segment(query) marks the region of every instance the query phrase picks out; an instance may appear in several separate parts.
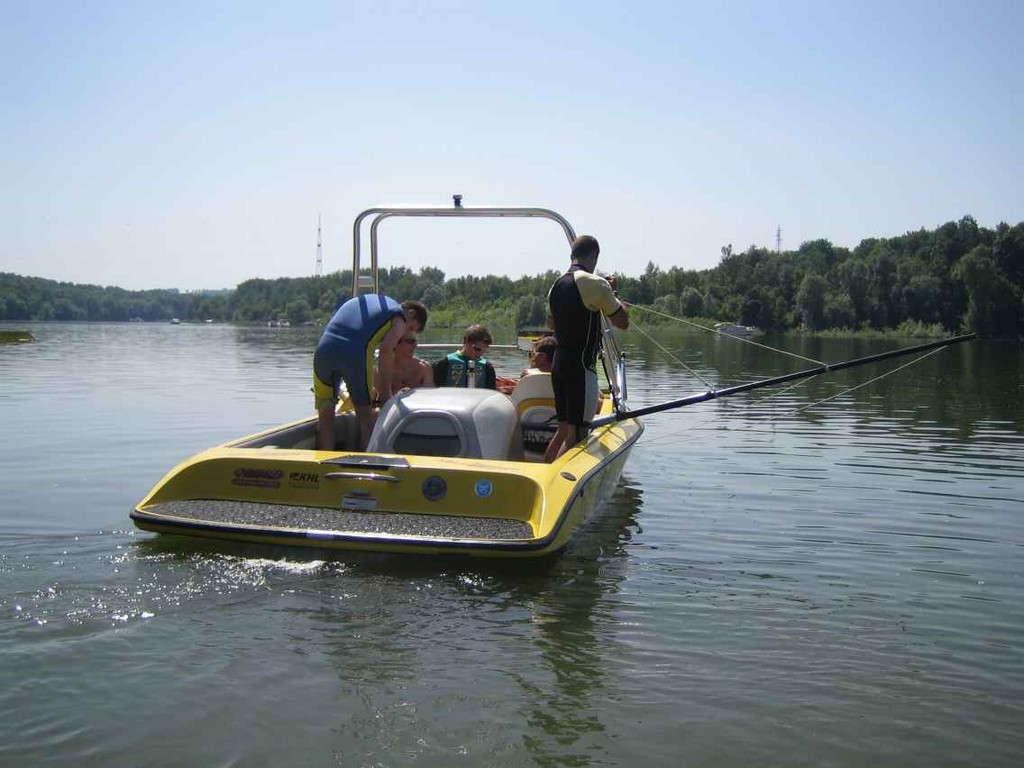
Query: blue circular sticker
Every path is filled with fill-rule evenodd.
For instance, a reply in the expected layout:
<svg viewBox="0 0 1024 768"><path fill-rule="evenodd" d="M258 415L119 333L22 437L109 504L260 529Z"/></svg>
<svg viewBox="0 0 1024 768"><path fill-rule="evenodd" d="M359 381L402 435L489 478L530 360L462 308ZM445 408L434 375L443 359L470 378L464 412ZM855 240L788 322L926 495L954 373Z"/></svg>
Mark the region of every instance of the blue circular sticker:
<svg viewBox="0 0 1024 768"><path fill-rule="evenodd" d="M475 485L475 492L477 496L485 498L491 495L493 491L493 486L490 480L484 479L479 479Z"/></svg>

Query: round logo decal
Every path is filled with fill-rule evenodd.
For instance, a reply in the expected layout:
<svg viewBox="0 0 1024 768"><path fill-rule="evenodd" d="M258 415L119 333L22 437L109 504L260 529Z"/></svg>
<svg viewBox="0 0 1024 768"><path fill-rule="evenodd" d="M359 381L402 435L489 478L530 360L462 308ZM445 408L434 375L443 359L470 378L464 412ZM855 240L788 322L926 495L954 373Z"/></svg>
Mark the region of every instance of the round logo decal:
<svg viewBox="0 0 1024 768"><path fill-rule="evenodd" d="M493 493L493 486L490 480L486 479L480 479L475 484L475 492L478 497L487 498Z"/></svg>
<svg viewBox="0 0 1024 768"><path fill-rule="evenodd" d="M445 480L439 476L430 476L422 483L422 492L425 498L431 501L436 501L441 499L446 495L447 487Z"/></svg>

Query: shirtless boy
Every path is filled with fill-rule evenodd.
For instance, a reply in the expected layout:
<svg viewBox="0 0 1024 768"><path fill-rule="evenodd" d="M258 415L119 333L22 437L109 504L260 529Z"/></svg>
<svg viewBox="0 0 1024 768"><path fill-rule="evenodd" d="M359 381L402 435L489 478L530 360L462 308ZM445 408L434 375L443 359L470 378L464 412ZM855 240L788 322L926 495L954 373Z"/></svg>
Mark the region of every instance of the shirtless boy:
<svg viewBox="0 0 1024 768"><path fill-rule="evenodd" d="M395 393L407 388L426 387L434 387L433 372L430 364L414 355L418 342L415 334L407 330L396 346L394 354L394 364L391 391Z"/></svg>

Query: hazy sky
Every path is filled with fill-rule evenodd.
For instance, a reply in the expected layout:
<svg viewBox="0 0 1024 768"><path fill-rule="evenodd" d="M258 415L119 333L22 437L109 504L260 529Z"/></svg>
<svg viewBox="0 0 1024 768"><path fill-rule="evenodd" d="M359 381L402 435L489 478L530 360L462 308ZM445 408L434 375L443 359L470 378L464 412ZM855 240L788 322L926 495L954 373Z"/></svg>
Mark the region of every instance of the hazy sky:
<svg viewBox="0 0 1024 768"><path fill-rule="evenodd" d="M602 242L601 268L638 275L647 263L696 269L717 265L723 244L773 246L780 225L785 250L819 237L850 248L866 237L892 236L973 215L983 227L1024 220L1024 44L1024 2L829 2L380 2L0 2L0 174L0 271L125 288L222 288L252 277L301 276L315 271L317 214L322 214L324 272L351 266L351 222L359 211L378 204L448 204L452 193L462 193L467 204L550 206ZM553 224L497 222L486 232L474 223L401 221L382 226L383 264L440 267L450 276L470 273L533 274L567 264L567 246Z"/></svg>

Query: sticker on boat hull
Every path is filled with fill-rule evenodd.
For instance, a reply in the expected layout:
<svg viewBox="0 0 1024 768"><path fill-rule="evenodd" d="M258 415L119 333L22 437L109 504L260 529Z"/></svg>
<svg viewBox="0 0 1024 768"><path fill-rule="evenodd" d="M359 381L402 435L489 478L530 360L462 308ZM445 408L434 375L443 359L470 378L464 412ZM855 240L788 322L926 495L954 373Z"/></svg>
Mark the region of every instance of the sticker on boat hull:
<svg viewBox="0 0 1024 768"><path fill-rule="evenodd" d="M487 479L481 479L476 481L474 488L474 490L477 496L483 498L489 497L493 491L493 485L491 481Z"/></svg>
<svg viewBox="0 0 1024 768"><path fill-rule="evenodd" d="M318 473L312 472L290 472L288 478L290 487L294 489L311 489L315 490L319 488L320 477Z"/></svg>
<svg viewBox="0 0 1024 768"><path fill-rule="evenodd" d="M366 492L355 492L342 498L341 508L344 510L357 511L371 511L376 509L378 501L377 498Z"/></svg>
<svg viewBox="0 0 1024 768"><path fill-rule="evenodd" d="M233 473L232 483L236 485L261 487L268 488L279 488L281 484L280 481L283 474L282 470L272 470L257 468L238 468Z"/></svg>

